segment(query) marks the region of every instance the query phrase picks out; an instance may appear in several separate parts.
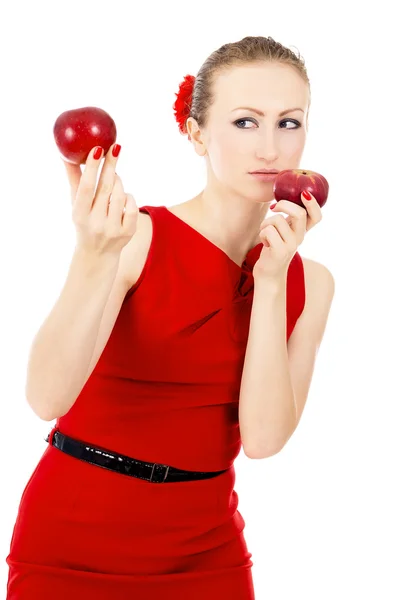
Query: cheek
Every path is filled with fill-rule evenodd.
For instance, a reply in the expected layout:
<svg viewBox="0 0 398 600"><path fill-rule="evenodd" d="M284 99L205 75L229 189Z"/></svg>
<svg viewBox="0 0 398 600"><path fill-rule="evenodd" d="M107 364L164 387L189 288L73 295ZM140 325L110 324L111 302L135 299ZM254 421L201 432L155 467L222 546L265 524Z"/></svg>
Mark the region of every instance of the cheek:
<svg viewBox="0 0 398 600"><path fill-rule="evenodd" d="M223 172L225 173L235 169L235 166L246 152L245 148L232 130L223 130L216 133L218 134L214 136L209 150L212 160L213 169L219 173Z"/></svg>
<svg viewBox="0 0 398 600"><path fill-rule="evenodd" d="M279 147L281 152L286 157L293 157L302 155L305 143L306 135L305 130L301 129L295 134L290 135L286 134L280 137L279 143Z"/></svg>

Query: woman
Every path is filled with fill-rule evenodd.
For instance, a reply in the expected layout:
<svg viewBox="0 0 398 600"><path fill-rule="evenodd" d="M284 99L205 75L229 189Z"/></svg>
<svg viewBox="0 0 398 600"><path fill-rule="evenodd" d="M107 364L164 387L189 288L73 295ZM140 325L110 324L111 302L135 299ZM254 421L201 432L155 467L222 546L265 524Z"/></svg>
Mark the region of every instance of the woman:
<svg viewBox="0 0 398 600"><path fill-rule="evenodd" d="M333 276L323 264L301 258L297 250L307 232L322 219L317 199L303 195L304 208L282 199L273 209L273 177L253 175L256 170L297 168L304 150L310 101L309 83L303 62L293 53L270 38L249 37L216 50L205 62L196 77L185 77L174 104L176 119L207 167L207 185L197 196L177 206L143 206L138 211L132 196L124 192L120 177L115 172L118 157L108 151L96 189L101 152L91 151L85 169L65 163L71 186L77 243L66 284L56 305L34 340L28 369L27 400L40 418L57 421L46 440L50 442L23 492L7 562L9 566L8 600L38 598L153 599L253 599L252 562L244 537L245 522L237 508L234 461L242 448L249 458L264 458L279 452L296 428L306 402L317 351L322 339L334 291Z"/></svg>

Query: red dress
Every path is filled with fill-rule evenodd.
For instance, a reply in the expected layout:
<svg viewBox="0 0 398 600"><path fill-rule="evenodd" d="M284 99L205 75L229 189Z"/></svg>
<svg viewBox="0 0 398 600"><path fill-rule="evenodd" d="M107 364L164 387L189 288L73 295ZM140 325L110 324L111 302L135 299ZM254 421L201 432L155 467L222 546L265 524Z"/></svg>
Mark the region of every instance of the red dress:
<svg viewBox="0 0 398 600"><path fill-rule="evenodd" d="M245 522L237 508L234 461L241 449L238 416L239 389L248 335L254 284L252 270L261 252L262 243L250 250L241 268L227 254L165 207L143 206L139 210L150 215L153 223L153 236L146 263L138 282L128 291L113 330L94 371L69 412L57 420L54 428L69 436L141 460L166 464L186 470L208 471L229 469L213 479L158 484L116 473L76 459L48 445L23 492L7 559L9 569L7 600L56 599L61 600L188 600L253 600L252 561L244 539ZM305 296L303 263L297 252L289 266L287 288L287 339L303 309Z"/></svg>

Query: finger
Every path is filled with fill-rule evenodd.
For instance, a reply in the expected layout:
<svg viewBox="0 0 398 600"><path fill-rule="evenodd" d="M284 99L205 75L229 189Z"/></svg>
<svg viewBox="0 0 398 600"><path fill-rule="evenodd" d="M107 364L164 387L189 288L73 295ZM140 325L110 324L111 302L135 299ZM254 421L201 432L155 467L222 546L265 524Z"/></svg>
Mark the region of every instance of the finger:
<svg viewBox="0 0 398 600"><path fill-rule="evenodd" d="M267 227L260 232L260 239L269 243L265 244L273 248L282 250L285 244L279 233L276 228L272 225L268 225Z"/></svg>
<svg viewBox="0 0 398 600"><path fill-rule="evenodd" d="M134 197L130 194L126 194L126 201L125 206L123 210L123 215L122 224L124 229L130 232L136 228L138 214L139 210Z"/></svg>
<svg viewBox="0 0 398 600"><path fill-rule="evenodd" d="M276 205L271 209L273 213L274 212L283 212L297 219L304 216L307 216L307 212L306 209L293 202L286 200L281 200L276 203Z"/></svg>
<svg viewBox="0 0 398 600"><path fill-rule="evenodd" d="M103 150L101 147L101 154L98 159L93 158L97 147L94 147L87 156L85 167L79 182L75 197L74 210L77 216L81 215L83 216L89 213L91 210L96 187L97 176L103 154Z"/></svg>
<svg viewBox="0 0 398 600"><path fill-rule="evenodd" d="M109 199L112 193L116 176L116 166L118 161L118 157L113 156L113 150L117 144L112 145L106 155L98 183L93 205L93 212L107 215L106 214L108 213Z"/></svg>
<svg viewBox="0 0 398 600"><path fill-rule="evenodd" d="M108 214L110 222L120 226L123 215L123 210L125 205L126 199L126 195L121 178L115 173L115 181L113 186L113 190L110 198L108 202Z"/></svg>
<svg viewBox="0 0 398 600"><path fill-rule="evenodd" d="M286 200L281 200L272 208L272 212L282 212L288 214L290 218L288 220L291 227L294 232L301 235L303 231L306 231L307 225L308 213L306 209L290 201Z"/></svg>
<svg viewBox="0 0 398 600"><path fill-rule="evenodd" d="M65 167L70 187L71 193L71 199L73 204L77 191L80 181L82 173L80 165L73 164L68 162L61 157L61 159Z"/></svg>
<svg viewBox="0 0 398 600"><path fill-rule="evenodd" d="M280 215L276 215L276 216L269 218L264 225L263 229L264 228L270 225L274 226L276 228L284 242L292 246L296 244L296 235L292 227L285 218Z"/></svg>
<svg viewBox="0 0 398 600"><path fill-rule="evenodd" d="M322 218L322 213L321 208L316 199L308 190L305 190L311 198L307 199L304 195L304 191L301 195L301 198L308 214L313 222L313 224L318 223Z"/></svg>

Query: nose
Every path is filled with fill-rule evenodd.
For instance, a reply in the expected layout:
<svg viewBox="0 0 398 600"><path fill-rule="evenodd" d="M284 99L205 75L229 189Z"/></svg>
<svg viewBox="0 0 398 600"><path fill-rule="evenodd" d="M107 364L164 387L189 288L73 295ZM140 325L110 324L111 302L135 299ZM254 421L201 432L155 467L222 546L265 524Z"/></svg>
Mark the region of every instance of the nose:
<svg viewBox="0 0 398 600"><path fill-rule="evenodd" d="M270 164L276 161L278 157L278 152L276 138L274 131L269 130L259 135L259 137L256 152L256 157L260 160L262 160Z"/></svg>

